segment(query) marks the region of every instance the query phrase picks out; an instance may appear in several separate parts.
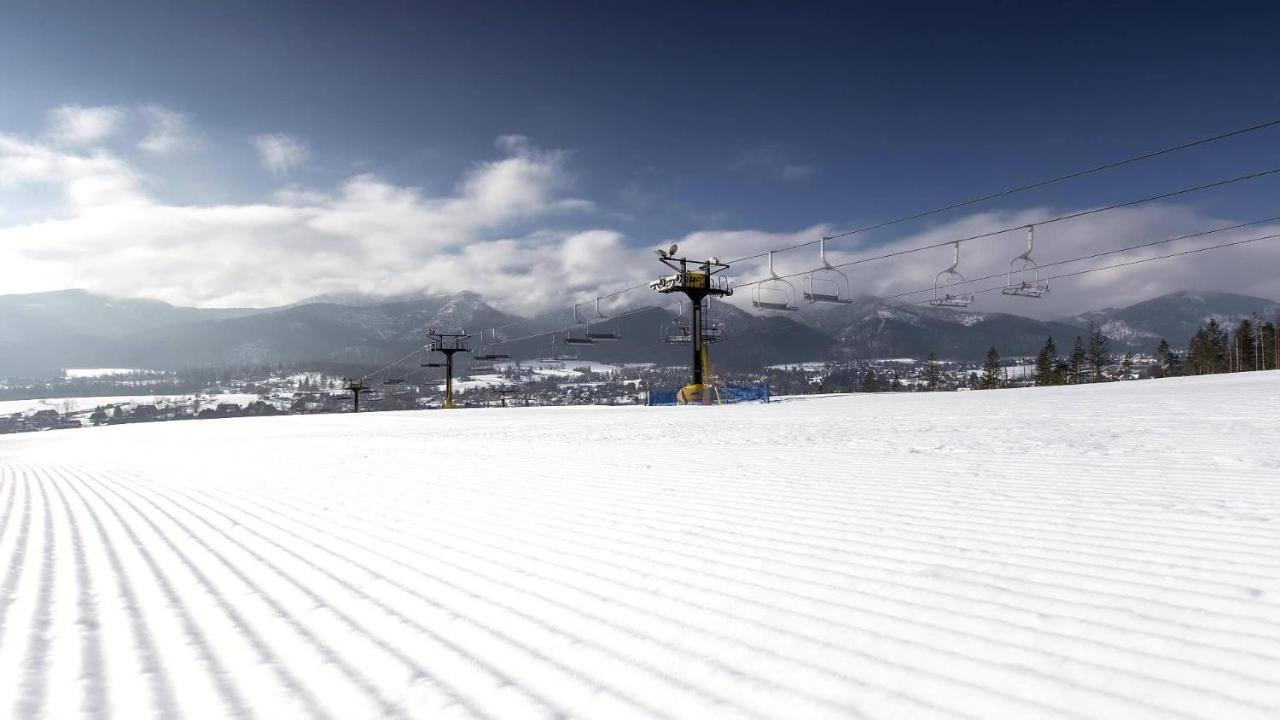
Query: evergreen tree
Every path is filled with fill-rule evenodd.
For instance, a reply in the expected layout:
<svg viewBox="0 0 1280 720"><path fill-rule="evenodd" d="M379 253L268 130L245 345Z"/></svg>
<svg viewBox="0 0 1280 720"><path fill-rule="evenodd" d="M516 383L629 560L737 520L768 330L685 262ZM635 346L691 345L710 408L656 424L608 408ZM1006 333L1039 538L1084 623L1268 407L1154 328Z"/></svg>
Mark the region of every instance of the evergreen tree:
<svg viewBox="0 0 1280 720"><path fill-rule="evenodd" d="M1229 346L1228 334L1215 319L1211 319L1206 323L1201 325L1193 336L1189 344L1187 354L1187 364L1190 371L1195 374L1210 374L1227 370L1227 354Z"/></svg>
<svg viewBox="0 0 1280 720"><path fill-rule="evenodd" d="M90 422L96 426L105 423L109 417L102 406L98 406L89 417Z"/></svg>
<svg viewBox="0 0 1280 720"><path fill-rule="evenodd" d="M1090 337L1087 350L1087 363L1092 372L1092 382L1101 382L1104 378L1103 371L1111 362L1110 349L1110 339L1102 333L1102 330L1091 323L1090 328Z"/></svg>
<svg viewBox="0 0 1280 720"><path fill-rule="evenodd" d="M1042 347L1036 359L1035 372L1035 385L1040 386L1045 386L1057 384L1058 380L1056 376L1055 368L1058 359L1056 345L1051 335Z"/></svg>
<svg viewBox="0 0 1280 720"><path fill-rule="evenodd" d="M1000 361L1000 357L993 345L988 351L983 368L983 372L981 380L981 389L996 389L1002 386L1002 366Z"/></svg>
<svg viewBox="0 0 1280 720"><path fill-rule="evenodd" d="M1262 369L1278 369L1276 363L1276 324L1269 322L1260 322L1258 328L1258 333L1261 345Z"/></svg>
<svg viewBox="0 0 1280 720"><path fill-rule="evenodd" d="M1212 350L1212 345L1208 337L1207 329L1201 324L1189 341L1187 351L1187 364L1189 372L1193 374L1203 374L1211 371L1213 355Z"/></svg>
<svg viewBox="0 0 1280 720"><path fill-rule="evenodd" d="M981 380L976 372L970 372L968 379L968 385L970 389L976 390L981 388Z"/></svg>
<svg viewBox="0 0 1280 720"><path fill-rule="evenodd" d="M1227 329L1218 323L1216 319L1210 319L1206 326L1213 351L1215 359L1216 372L1226 371L1227 367L1230 339Z"/></svg>
<svg viewBox="0 0 1280 720"><path fill-rule="evenodd" d="M1178 363L1178 358L1172 351L1170 346L1166 339L1162 338L1155 352L1155 356L1157 361L1156 372L1158 377L1170 377L1176 375L1176 367Z"/></svg>
<svg viewBox="0 0 1280 720"><path fill-rule="evenodd" d="M927 359L923 377L927 391L935 391L939 390L941 383L941 374L937 364L937 358L935 353L931 351Z"/></svg>
<svg viewBox="0 0 1280 720"><path fill-rule="evenodd" d="M1255 325L1250 319L1246 318L1240 321L1232 335L1230 353L1234 360L1234 367L1236 371L1253 370L1256 365L1254 360L1256 339L1255 332Z"/></svg>
<svg viewBox="0 0 1280 720"><path fill-rule="evenodd" d="M1061 358L1056 361L1053 370L1053 384L1059 385L1068 382L1071 372L1069 360Z"/></svg>
<svg viewBox="0 0 1280 720"><path fill-rule="evenodd" d="M880 392L880 386L879 381L874 369L868 369L862 379L861 392Z"/></svg>
<svg viewBox="0 0 1280 720"><path fill-rule="evenodd" d="M1121 365L1122 380L1129 380L1134 368L1134 360L1132 352L1126 352L1123 357Z"/></svg>
<svg viewBox="0 0 1280 720"><path fill-rule="evenodd" d="M1069 382L1074 383L1080 383L1086 360L1086 353L1082 338L1077 335L1069 361L1069 367L1070 375Z"/></svg>

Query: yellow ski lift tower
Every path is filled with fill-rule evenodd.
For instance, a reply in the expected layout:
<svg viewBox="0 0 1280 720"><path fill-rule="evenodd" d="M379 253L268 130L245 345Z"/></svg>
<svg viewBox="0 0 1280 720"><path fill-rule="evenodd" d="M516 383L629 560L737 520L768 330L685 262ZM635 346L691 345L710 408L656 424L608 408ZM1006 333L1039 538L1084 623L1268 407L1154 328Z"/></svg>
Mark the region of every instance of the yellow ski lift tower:
<svg viewBox="0 0 1280 720"><path fill-rule="evenodd" d="M668 250L656 249L659 261L675 272L650 282L650 289L660 293L682 293L690 299L690 330L692 353L690 384L680 390L679 399L682 404L704 404L712 401L712 393L708 392L706 371L708 364L706 353L703 310L704 298L731 295L733 291L725 278L714 276L728 269L729 265L721 262L716 258L700 261L676 256L679 248L673 243Z"/></svg>
<svg viewBox="0 0 1280 720"><path fill-rule="evenodd" d="M457 353L470 351L466 344L470 336L461 332L454 333L440 332L431 329L427 331L430 339L427 349L431 352L441 353L445 358L444 362L426 363L421 367L444 367L446 371L446 380L445 397L441 404L442 409L454 409L452 384L453 378L453 356Z"/></svg>

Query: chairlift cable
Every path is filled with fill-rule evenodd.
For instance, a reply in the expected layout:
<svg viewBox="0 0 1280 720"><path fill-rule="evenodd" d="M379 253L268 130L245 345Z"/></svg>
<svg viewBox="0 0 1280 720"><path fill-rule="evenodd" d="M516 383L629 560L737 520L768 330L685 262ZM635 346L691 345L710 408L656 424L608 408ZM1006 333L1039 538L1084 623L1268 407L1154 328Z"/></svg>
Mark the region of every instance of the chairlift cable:
<svg viewBox="0 0 1280 720"><path fill-rule="evenodd" d="M361 377L360 380L364 381L404 362L413 356L425 350L427 346L423 346L412 351L399 359Z"/></svg>
<svg viewBox="0 0 1280 720"><path fill-rule="evenodd" d="M505 344L515 343L547 336L553 334L563 332L563 328L556 328L556 329L515 338L505 339L494 343L495 346ZM618 319L641 312L657 309L664 309L656 305L647 305L627 311L611 317L610 319Z"/></svg>
<svg viewBox="0 0 1280 720"><path fill-rule="evenodd" d="M1150 258L1143 258L1105 266L1056 275L1045 279L1053 280L1073 277L1108 270L1205 252L1248 244L1270 239L1280 238L1280 232L1268 235L1177 252ZM975 294L999 290L1005 286L1001 285L974 291ZM928 301L921 301L914 304L924 304Z"/></svg>
<svg viewBox="0 0 1280 720"><path fill-rule="evenodd" d="M1003 197L1031 190L1153 158L1229 138L1280 125L1280 118L1270 121L1146 153L1086 169L953 203L940 207L826 236L820 239L827 240L846 237L855 234L874 230ZM783 252L816 244L818 239L776 249L775 252ZM729 261L730 264L764 257L766 253L760 253Z"/></svg>
<svg viewBox="0 0 1280 720"><path fill-rule="evenodd" d="M1218 181L1092 209L1080 211L1030 223L1022 223L988 232L957 239L953 239L831 265L832 268L840 268L897 257L965 242L992 237L1025 228L1030 224L1040 226L1146 203L1268 176L1280 173L1280 167ZM732 285L734 289L750 286L775 278L768 277ZM796 277L810 273L812 269L778 276L780 278ZM759 257L769 254L764 253L755 257Z"/></svg>
<svg viewBox="0 0 1280 720"><path fill-rule="evenodd" d="M1230 225L1185 235L1095 253L1083 256L1050 262L1039 266L1043 269L1082 261L1178 241L1196 238L1231 230L1273 222L1280 221L1280 216ZM891 300L933 291L931 287L875 298L882 301ZM980 282L1004 276L1005 272L973 279L969 282ZM1045 278L1046 281L1053 278Z"/></svg>

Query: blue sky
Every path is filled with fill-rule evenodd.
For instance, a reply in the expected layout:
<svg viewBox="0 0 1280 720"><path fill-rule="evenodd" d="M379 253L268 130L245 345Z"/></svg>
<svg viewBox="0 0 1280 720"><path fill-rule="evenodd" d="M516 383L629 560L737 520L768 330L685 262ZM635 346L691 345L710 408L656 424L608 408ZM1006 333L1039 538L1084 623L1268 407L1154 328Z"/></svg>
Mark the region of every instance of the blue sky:
<svg viewBox="0 0 1280 720"><path fill-rule="evenodd" d="M437 206L461 199L478 173L511 192L498 211L479 201L469 222L450 214L439 232L457 231L463 246L404 247L411 230L361 247L353 262L374 253L410 263L495 242L554 246L560 257L545 269L599 275L604 286L625 281L617 257L599 267L565 255L568 240L591 232L579 251L590 256L699 234L740 232L706 243L726 255L819 228L837 230L1280 116L1275 7L1200 3L829 3L9 3L0 13L0 132L26 143L62 153L62 161L107 154L145 202L171 208L252 208L364 202ZM1010 215L1093 206L1280 165L1278 129L976 208ZM269 248L262 261L298 266L298 274L234 288L227 277L137 285L137 293L182 302L222 304L288 301L311 290L386 290L394 265L344 281L338 265L306 269L289 259L310 241L300 236ZM71 220L80 211L59 201L69 179L63 174L0 184L0 236L34 244L23 228L42 220ZM1277 215L1275 180L1182 200L1170 213L1189 222ZM379 235L377 207L363 207L348 217L299 219L327 250L342 253L334 234ZM18 290L70 282L123 293L131 284L51 269L52 261L27 247L22 257L41 266L14 282ZM271 217L262 225L236 223L229 235L191 243L195 255L220 246L239 258L289 220ZM398 278L393 289L457 289L453 280L482 283L484 274L445 263L431 273ZM978 217L961 212L863 239L864 246L899 241ZM141 256L165 248L156 272L198 272L174 256L188 234L176 219L174 235L137 250ZM77 239L72 231L63 265L80 266L74 248L110 246L110 238ZM58 118L73 118L82 136L57 135ZM561 302L556 288L538 288L531 303ZM502 246L493 246L470 265L500 262ZM376 178L377 187L350 188L352 178ZM94 135L94 108L110 131ZM590 292L592 283L572 280L569 290ZM502 167L504 159L523 158L524 168Z"/></svg>

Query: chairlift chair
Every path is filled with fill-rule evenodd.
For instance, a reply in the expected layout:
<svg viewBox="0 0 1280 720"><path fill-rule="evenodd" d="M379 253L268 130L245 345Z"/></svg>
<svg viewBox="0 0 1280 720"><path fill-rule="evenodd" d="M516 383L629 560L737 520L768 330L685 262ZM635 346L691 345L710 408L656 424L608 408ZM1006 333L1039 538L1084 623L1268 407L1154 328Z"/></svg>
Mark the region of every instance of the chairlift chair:
<svg viewBox="0 0 1280 720"><path fill-rule="evenodd" d="M590 330L586 322L580 319L578 312L578 306L576 303L573 307L574 320L576 324L584 326L584 333L576 336L572 334L572 326L566 327L562 332L562 340L565 345L577 346L584 345L591 345L596 342L586 334L586 330Z"/></svg>
<svg viewBox="0 0 1280 720"><path fill-rule="evenodd" d="M672 320L662 323L659 328L660 337L663 342L671 344L684 344L692 341L692 331L689 323L683 319L683 303L679 302Z"/></svg>
<svg viewBox="0 0 1280 720"><path fill-rule="evenodd" d="M1040 298L1049 293L1049 285L1040 279L1039 268L1031 256L1034 248L1034 226L1028 226L1027 247L1026 251L1012 260L1007 274L1006 285L1002 290L1002 294L1013 296Z"/></svg>
<svg viewBox="0 0 1280 720"><path fill-rule="evenodd" d="M933 290L933 297L929 302L932 306L951 307L967 307L973 302L974 294L966 292L967 282L962 274L956 271L959 260L960 245L958 241L954 245L954 255L952 264L936 275ZM950 276L957 278L949 282L943 281ZM958 288L958 293L951 293L950 288Z"/></svg>
<svg viewBox="0 0 1280 720"><path fill-rule="evenodd" d="M663 325L661 332L662 340L667 343L672 344L686 344L692 342L693 335L691 325L687 322L683 322L676 320Z"/></svg>
<svg viewBox="0 0 1280 720"><path fill-rule="evenodd" d="M611 320L600 311L600 298L596 297L594 306L597 324L594 328L589 320L585 327L585 335L588 339L603 341L616 341L621 339L620 328L615 320L612 327L606 325L601 328L600 322Z"/></svg>
<svg viewBox="0 0 1280 720"><path fill-rule="evenodd" d="M770 278L760 281L754 286L752 303L754 308L761 310L778 311L795 311L799 309L795 302L795 289L793 285L776 274L773 267L773 251L768 252L768 262Z"/></svg>
<svg viewBox="0 0 1280 720"><path fill-rule="evenodd" d="M705 343L713 343L718 342L723 338L725 330L725 325L723 320L712 313L713 299L708 297L706 309L704 313L703 330L703 339Z"/></svg>
<svg viewBox="0 0 1280 720"><path fill-rule="evenodd" d="M481 335L481 346L478 352L473 355L473 359L478 361L487 362L510 359L510 354L494 350L494 346L497 344L496 337L496 328L492 328L490 331L491 340L488 344L484 342L484 334L482 330Z"/></svg>
<svg viewBox="0 0 1280 720"><path fill-rule="evenodd" d="M557 334L553 332L547 354L540 359L546 362L553 363L559 363L565 361L574 361L580 359L580 352L568 338L566 333L559 338L561 342L557 345L556 338Z"/></svg>
<svg viewBox="0 0 1280 720"><path fill-rule="evenodd" d="M537 359L539 363L548 363L555 362L556 334L555 332L551 333L550 343L540 351Z"/></svg>
<svg viewBox="0 0 1280 720"><path fill-rule="evenodd" d="M848 277L830 264L825 256L825 238L821 238L819 243L821 267L809 273L802 281L802 294L804 299L810 303L852 304L850 284Z"/></svg>

